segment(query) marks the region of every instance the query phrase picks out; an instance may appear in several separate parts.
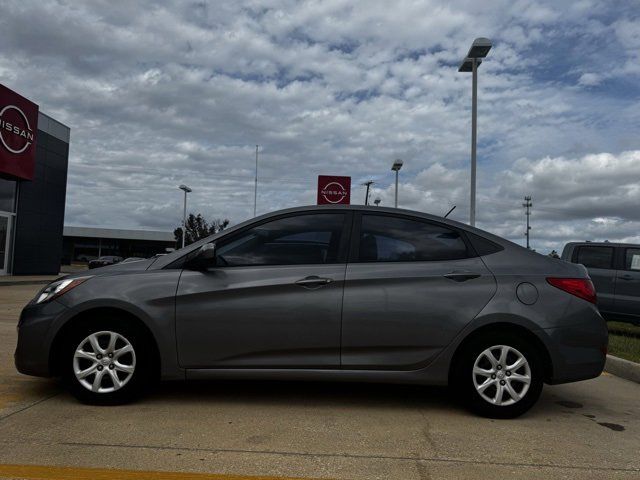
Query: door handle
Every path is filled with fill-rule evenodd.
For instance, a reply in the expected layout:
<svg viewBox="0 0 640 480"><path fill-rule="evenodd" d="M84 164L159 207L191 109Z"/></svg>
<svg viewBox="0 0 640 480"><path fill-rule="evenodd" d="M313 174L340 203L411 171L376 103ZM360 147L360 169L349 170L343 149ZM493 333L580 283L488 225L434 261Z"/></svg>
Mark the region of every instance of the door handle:
<svg viewBox="0 0 640 480"><path fill-rule="evenodd" d="M451 272L442 276L446 278L452 280L456 282L462 282L480 277L481 275L477 273L469 272Z"/></svg>
<svg viewBox="0 0 640 480"><path fill-rule="evenodd" d="M621 275L619 278L623 280L633 280L633 276L628 274L624 274L626 275Z"/></svg>
<svg viewBox="0 0 640 480"><path fill-rule="evenodd" d="M324 278L316 276L309 276L295 282L297 286L298 285L308 289L315 289L323 286L332 282L332 278Z"/></svg>

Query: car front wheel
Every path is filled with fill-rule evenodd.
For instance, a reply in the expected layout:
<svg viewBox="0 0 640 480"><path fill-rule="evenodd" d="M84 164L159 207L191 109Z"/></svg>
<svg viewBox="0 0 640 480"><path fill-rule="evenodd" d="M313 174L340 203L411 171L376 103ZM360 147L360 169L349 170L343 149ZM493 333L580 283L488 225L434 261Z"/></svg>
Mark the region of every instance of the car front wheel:
<svg viewBox="0 0 640 480"><path fill-rule="evenodd" d="M144 337L134 329L118 322L98 322L80 329L69 336L64 352L62 370L64 380L72 394L82 402L93 404L118 404L130 401L139 395L150 378L152 364L150 357L150 351Z"/></svg>

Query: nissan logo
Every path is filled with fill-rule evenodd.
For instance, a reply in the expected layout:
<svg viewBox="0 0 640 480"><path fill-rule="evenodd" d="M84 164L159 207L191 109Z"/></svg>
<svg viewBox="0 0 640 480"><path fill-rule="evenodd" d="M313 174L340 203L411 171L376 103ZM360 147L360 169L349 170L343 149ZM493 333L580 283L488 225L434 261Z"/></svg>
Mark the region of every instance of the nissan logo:
<svg viewBox="0 0 640 480"><path fill-rule="evenodd" d="M322 196L327 202L332 203L338 203L342 201L347 195L347 191L342 185L337 182L330 182L323 187L321 191Z"/></svg>
<svg viewBox="0 0 640 480"><path fill-rule="evenodd" d="M34 142L34 134L31 128L27 117L21 109L14 105L6 105L0 112L0 140L6 149L13 154L21 154ZM11 112L16 112L11 116L15 118L10 120L6 116Z"/></svg>

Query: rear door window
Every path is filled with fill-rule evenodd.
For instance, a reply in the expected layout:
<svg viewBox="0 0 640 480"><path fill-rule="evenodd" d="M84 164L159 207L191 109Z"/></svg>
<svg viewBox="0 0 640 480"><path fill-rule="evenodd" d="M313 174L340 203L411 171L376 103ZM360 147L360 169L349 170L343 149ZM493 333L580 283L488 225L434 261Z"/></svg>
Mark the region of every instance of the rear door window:
<svg viewBox="0 0 640 480"><path fill-rule="evenodd" d="M577 250L576 263L583 264L585 267L590 268L611 269L613 263L614 251L614 247L592 246L580 246Z"/></svg>
<svg viewBox="0 0 640 480"><path fill-rule="evenodd" d="M460 259L469 257L466 245L459 233L442 225L416 220L392 216L364 214L362 218L359 249L359 262L396 262L419 261L438 261Z"/></svg>
<svg viewBox="0 0 640 480"><path fill-rule="evenodd" d="M640 271L640 248L627 248L625 254L625 270Z"/></svg>

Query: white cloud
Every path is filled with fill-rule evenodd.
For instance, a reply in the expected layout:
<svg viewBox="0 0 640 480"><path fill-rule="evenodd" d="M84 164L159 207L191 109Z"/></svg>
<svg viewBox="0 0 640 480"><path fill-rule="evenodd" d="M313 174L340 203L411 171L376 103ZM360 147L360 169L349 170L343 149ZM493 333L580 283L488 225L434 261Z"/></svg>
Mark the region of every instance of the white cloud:
<svg viewBox="0 0 640 480"><path fill-rule="evenodd" d="M588 73L583 73L580 77L578 81L579 85L585 86L587 87L600 85L605 78L601 75L594 73L586 72Z"/></svg>
<svg viewBox="0 0 640 480"><path fill-rule="evenodd" d="M259 212L314 201L317 174L351 174L354 186L372 177L384 204L392 203L391 159L403 157L401 205L441 213L457 203L453 218L467 218L470 105L470 75L457 73L457 65L475 36L489 36L496 44L480 71L479 130L479 219L485 227L515 239L523 234L520 199L526 192L534 195L534 217L544 226L535 240L546 248L571 238L598 237L633 238L636 219L634 186L627 181L640 148L637 43L633 1L619 3L615 10L606 1L550 2L502 0L481 5L476 2L396 1L350 1L346 0L190 3L132 2L115 5L111 2L67 3L18 0L5 2L0 20L4 47L0 55L0 81L38 102L42 109L73 128L66 221L72 224L171 229L180 222L182 182L195 188L189 200L193 210L238 222L253 214L254 144L261 144ZM355 189L355 200L365 196Z"/></svg>

